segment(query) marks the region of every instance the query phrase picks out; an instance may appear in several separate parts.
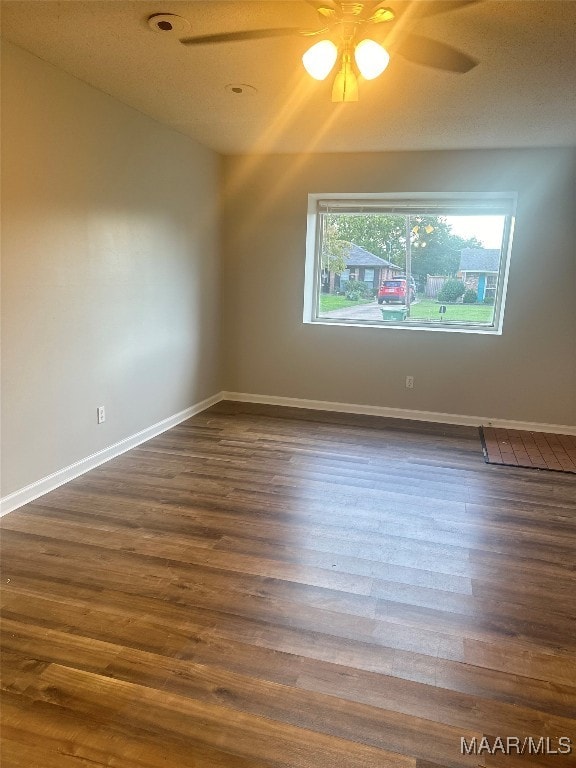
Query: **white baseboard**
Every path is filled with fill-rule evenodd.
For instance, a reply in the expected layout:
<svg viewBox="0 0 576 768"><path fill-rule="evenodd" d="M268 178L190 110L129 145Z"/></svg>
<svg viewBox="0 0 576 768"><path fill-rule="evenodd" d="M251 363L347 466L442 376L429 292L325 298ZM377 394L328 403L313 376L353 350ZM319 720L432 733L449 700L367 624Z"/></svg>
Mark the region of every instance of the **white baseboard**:
<svg viewBox="0 0 576 768"><path fill-rule="evenodd" d="M489 417L472 416L435 412L401 409L378 406L361 405L275 396L260 395L223 391L221 399L224 400L284 406L317 410L368 415L391 418L422 421L467 426L489 426L502 428L572 435L576 435L576 426L525 422Z"/></svg>
<svg viewBox="0 0 576 768"><path fill-rule="evenodd" d="M108 447L0 499L0 517L26 504L119 455L131 449L203 411L223 399L221 392Z"/></svg>
<svg viewBox="0 0 576 768"><path fill-rule="evenodd" d="M315 410L368 415L382 417L469 426L490 426L503 428L572 435L576 435L576 426L525 422L488 417L482 417L364 405L223 391L102 450L0 499L0 517L12 511L146 441L201 412L223 400L282 406Z"/></svg>

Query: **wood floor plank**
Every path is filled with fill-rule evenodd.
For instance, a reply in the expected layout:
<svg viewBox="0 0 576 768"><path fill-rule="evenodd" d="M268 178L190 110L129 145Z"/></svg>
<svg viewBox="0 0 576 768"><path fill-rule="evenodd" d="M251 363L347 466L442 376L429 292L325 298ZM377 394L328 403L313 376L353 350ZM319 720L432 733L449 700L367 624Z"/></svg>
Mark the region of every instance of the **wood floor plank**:
<svg viewBox="0 0 576 768"><path fill-rule="evenodd" d="M10 768L71 768L101 765L114 768L163 768L176 765L183 768L280 768L281 763L244 757L209 747L198 741L170 738L166 733L160 741L154 734L133 727L119 718L110 722L88 720L80 713L52 703L35 701L20 695L5 694L3 708L2 766Z"/></svg>
<svg viewBox="0 0 576 768"><path fill-rule="evenodd" d="M59 520L53 516L36 515L22 516L13 522L9 521L5 529L74 542L97 545L109 549L134 552L138 554L157 554L160 546L166 558L193 565L203 565L240 574L248 574L315 586L339 590L357 595L369 596L373 585L372 577L328 571L312 566L306 568L270 558L257 558L216 550L208 554L204 549L215 547L212 540L206 546L200 541L160 533L135 539L132 531L120 531L113 527L109 530L99 526L92 528L89 522L72 522Z"/></svg>
<svg viewBox="0 0 576 768"><path fill-rule="evenodd" d="M279 723L269 717L257 715L173 693L69 668L53 664L36 678L36 688L28 687L26 695L34 701L42 701L65 707L104 723L123 721L138 729L161 738L166 734L170 740L192 739L212 748L219 748L249 758L262 756L266 760L304 768L330 768L343 758L350 767L376 768L384 761L393 768L413 768L415 759L392 754L365 744L325 735L317 731L306 730L288 723Z"/></svg>
<svg viewBox="0 0 576 768"><path fill-rule="evenodd" d="M53 613L44 595L45 583L37 579L35 589L30 588L25 592L38 598L35 612L24 600L18 601L25 615L3 621L5 633L4 646L11 651L25 650L37 659L70 663L70 654L79 668L100 670L125 647L142 648L174 657L195 660L209 658L212 664L227 652L229 669L246 671L241 663L249 647L251 666L261 659L262 666L276 681L292 683L305 667L309 674L308 661L317 667L329 662L364 671L399 676L403 679L477 695L489 693L493 698L533 706L535 701L542 710L568 716L574 711L574 688L567 683L572 679L576 686L576 669L563 659L550 661L550 656L531 654L512 657L499 647L479 647L474 665L367 643L356 642L318 633L257 624L231 616L207 612L193 614L186 608L184 620L173 605L111 592L102 595L60 585L60 595L66 592L68 608L64 616L67 623L59 630L43 626ZM91 603L93 620L87 620L82 610L80 620L75 620L72 604L81 607L87 602ZM130 608L134 620L126 627L118 619ZM168 618L172 620L170 633L161 630ZM134 627L146 630L144 643L140 631L134 632ZM57 585L50 585L52 593L57 591ZM94 634L105 638L96 641ZM249 674L256 674L250 665ZM532 680L528 675L541 676ZM278 675L278 663L283 671Z"/></svg>
<svg viewBox="0 0 576 768"><path fill-rule="evenodd" d="M72 564L67 557L73 552L76 563L76 579L82 583L110 590L118 581L124 562L127 569L122 584L122 590L151 597L158 591L167 602L183 605L188 612L197 609L220 612L313 632L320 622L324 632L345 639L380 644L424 653L432 646L450 649L449 654L456 653L463 641L484 648L497 642L507 655L518 660L537 649L541 655L563 658L575 640L570 634L533 638L523 634L523 625L517 621L513 631L493 626L494 620L484 626L437 612L420 610L415 614L390 601L387 605L387 612L373 617L363 609L362 598L358 598L358 607L352 612L346 609L347 602L339 611L339 596L325 598L322 589L320 599L313 599L316 592L304 591L300 598L275 596L266 591L244 589L231 578L223 580L221 572L211 573L209 569L197 569L187 572L182 564L148 557L143 563L140 556L98 550L94 553L91 548L68 544L63 554L56 542L28 541L28 557L20 559L16 572L28 569L30 554L35 556L35 568L41 572L47 567L64 578ZM49 615L56 621L62 621L62 611L57 604L50 606ZM19 555L5 541L4 545L16 565ZM141 585L137 570L149 583ZM84 625L86 617L82 614L77 621ZM43 553L51 562L45 567ZM6 532L6 540L13 536L15 532ZM94 562L99 562L100 569L94 569Z"/></svg>
<svg viewBox="0 0 576 768"><path fill-rule="evenodd" d="M484 464L476 429L223 402L6 516L2 522L2 765L11 768L161 768L463 768L467 766L569 766L575 755L463 755L460 739L503 736L572 737L576 755L576 635L574 631L576 477Z"/></svg>
<svg viewBox="0 0 576 768"><path fill-rule="evenodd" d="M410 585L403 587L397 583L378 580L367 577L347 575L334 570L332 562L331 570L286 563L277 560L252 557L227 551L213 550L207 554L204 548L186 543L174 536L156 535L135 539L132 532L119 530L115 525L109 529L99 525L92 527L89 521L83 523L60 520L52 515L28 514L7 521L6 530L34 533L39 536L98 545L121 551L129 550L138 554L155 553L160 546L167 558L198 566L205 565L235 574L235 584L239 584L246 574L267 578L265 583L254 582L256 590L269 589L282 582L288 582L292 591L297 583L325 589L326 601L332 595L340 598L338 610L342 610L343 593L365 595L415 606L480 616L484 619L492 615L497 622L497 615L505 608L507 617L521 621L525 619L526 607L513 601L513 597L500 594L498 599L478 597L469 594L463 595ZM545 634L549 631L551 615L542 607L537 620L531 619L529 629L539 628ZM372 615L382 600L374 600L364 608L361 615ZM570 607L567 603L565 621L571 623ZM562 619L557 606L554 617L556 623ZM358 599L356 607L362 609L362 601Z"/></svg>

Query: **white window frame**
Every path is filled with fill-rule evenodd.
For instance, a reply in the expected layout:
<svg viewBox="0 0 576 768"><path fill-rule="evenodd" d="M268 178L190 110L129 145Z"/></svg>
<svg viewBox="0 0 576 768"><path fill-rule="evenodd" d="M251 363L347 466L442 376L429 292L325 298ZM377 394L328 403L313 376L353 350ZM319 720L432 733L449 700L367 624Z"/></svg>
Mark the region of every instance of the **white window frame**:
<svg viewBox="0 0 576 768"><path fill-rule="evenodd" d="M308 200L303 318L304 324L316 324L339 327L376 328L382 330L410 330L502 335L517 198L517 192L506 192L478 193L309 193ZM442 215L449 215L463 212L490 215L498 214L506 216L502 244L502 251L497 291L495 299L493 323L489 325L483 324L430 321L418 319L395 323L346 319L332 319L319 316L319 306L321 267L320 262L321 240L321 214L328 204L330 212L380 212L405 214L425 211Z"/></svg>

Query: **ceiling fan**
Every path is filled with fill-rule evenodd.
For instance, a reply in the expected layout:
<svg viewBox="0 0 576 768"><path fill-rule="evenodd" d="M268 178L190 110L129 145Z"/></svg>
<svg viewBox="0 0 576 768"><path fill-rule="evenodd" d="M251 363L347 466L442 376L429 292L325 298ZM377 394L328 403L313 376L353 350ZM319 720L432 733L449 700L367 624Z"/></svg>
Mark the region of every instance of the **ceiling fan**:
<svg viewBox="0 0 576 768"><path fill-rule="evenodd" d="M392 24L402 17L384 2L377 0L366 0L362 2L347 2L343 0L305 0L317 10L323 24L320 29L308 30L291 27L269 28L218 33L184 38L179 41L186 46L253 40L294 35L323 38L309 49L302 58L305 69L314 79L323 80L330 74L339 58L340 66L332 90L332 102L358 101L358 72L366 79L373 79L382 73L388 64L390 56L385 47L367 36L373 30L379 36L378 30ZM391 47L392 53L419 64L457 73L467 73L479 63L467 54L449 45L415 33L403 32ZM484 0L428 0L414 4L417 10L412 19L421 19L479 3Z"/></svg>

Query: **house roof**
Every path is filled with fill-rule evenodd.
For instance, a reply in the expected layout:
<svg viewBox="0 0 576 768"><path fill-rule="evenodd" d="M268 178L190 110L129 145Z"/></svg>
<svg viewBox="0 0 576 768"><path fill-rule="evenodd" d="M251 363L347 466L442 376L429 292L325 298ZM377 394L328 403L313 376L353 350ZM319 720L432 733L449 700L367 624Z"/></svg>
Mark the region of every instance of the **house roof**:
<svg viewBox="0 0 576 768"><path fill-rule="evenodd" d="M380 257L353 243L351 243L349 254L346 260L346 267L390 267L394 269L403 269Z"/></svg>
<svg viewBox="0 0 576 768"><path fill-rule="evenodd" d="M459 271L472 272L498 272L500 259L500 249L466 248L461 250Z"/></svg>

